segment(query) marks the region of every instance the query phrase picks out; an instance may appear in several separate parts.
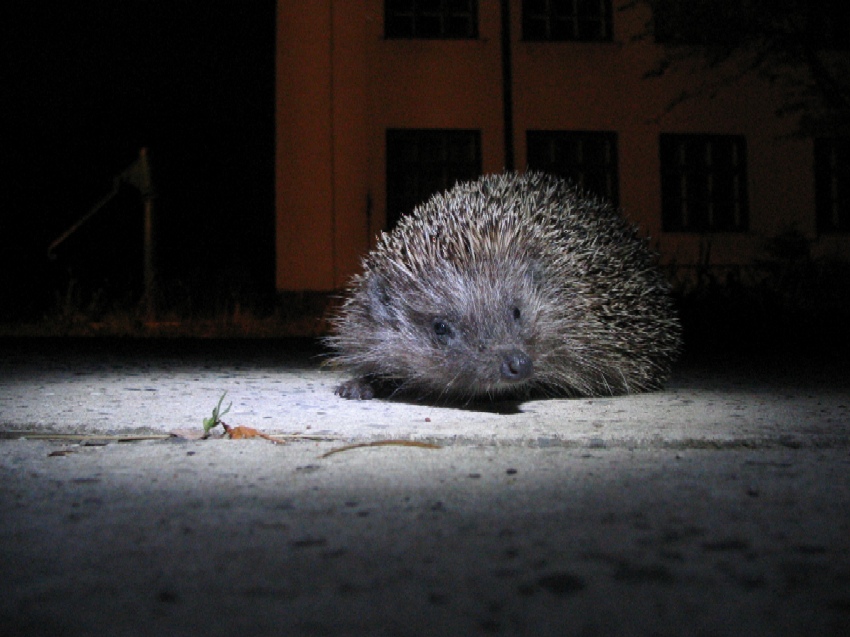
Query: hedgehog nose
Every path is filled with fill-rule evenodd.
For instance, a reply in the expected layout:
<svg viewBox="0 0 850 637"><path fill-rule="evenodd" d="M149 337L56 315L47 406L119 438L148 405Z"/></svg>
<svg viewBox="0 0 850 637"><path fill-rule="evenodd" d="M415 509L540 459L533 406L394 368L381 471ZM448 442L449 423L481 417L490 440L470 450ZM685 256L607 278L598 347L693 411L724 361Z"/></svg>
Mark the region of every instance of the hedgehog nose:
<svg viewBox="0 0 850 637"><path fill-rule="evenodd" d="M505 352L503 355L500 370L503 381L516 382L524 380L531 376L533 367L532 362L528 355L524 352L516 349Z"/></svg>

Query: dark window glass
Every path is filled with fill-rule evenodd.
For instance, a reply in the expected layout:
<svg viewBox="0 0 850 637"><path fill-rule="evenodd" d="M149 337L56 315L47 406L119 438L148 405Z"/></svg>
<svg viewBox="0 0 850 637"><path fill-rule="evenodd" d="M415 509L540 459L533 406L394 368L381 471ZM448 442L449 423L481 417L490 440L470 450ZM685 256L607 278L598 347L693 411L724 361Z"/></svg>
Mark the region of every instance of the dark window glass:
<svg viewBox="0 0 850 637"><path fill-rule="evenodd" d="M765 3L741 2L737 0L653 0L654 35L657 42L675 45L738 45L761 38L784 41L782 46L810 46L817 49L850 49L850 3L846 0L810 0L786 4L777 8L770 17L773 22L765 22Z"/></svg>
<svg viewBox="0 0 850 637"><path fill-rule="evenodd" d="M387 230L392 229L402 215L406 214L435 194L451 188L457 182L477 179L481 174L481 149L480 132L475 130L440 130L392 129L387 131Z"/></svg>
<svg viewBox="0 0 850 637"><path fill-rule="evenodd" d="M733 42L740 36L735 30L727 29L730 13L739 10L733 6L724 11L718 11L716 6L712 7L711 0L700 0L690 3L679 0L655 0L652 5L653 13L653 28L655 40L660 43L669 44L679 44L702 45Z"/></svg>
<svg viewBox="0 0 850 637"><path fill-rule="evenodd" d="M578 186L581 190L610 201L615 206L619 205L617 142L616 133L609 132L561 131L527 131L527 153L529 169L545 171L566 178Z"/></svg>
<svg viewBox="0 0 850 637"><path fill-rule="evenodd" d="M703 232L744 231L748 228L748 205L746 175L746 150L745 139L741 136L661 134L660 141L663 227L665 231Z"/></svg>
<svg viewBox="0 0 850 637"><path fill-rule="evenodd" d="M417 38L430 39L475 39L478 35L477 1L473 0L385 0L385 37L391 39Z"/></svg>
<svg viewBox="0 0 850 637"><path fill-rule="evenodd" d="M522 17L523 39L531 41L611 41L611 0L524 0L522 4Z"/></svg>
<svg viewBox="0 0 850 637"><path fill-rule="evenodd" d="M807 33L810 45L818 49L850 50L850 2L846 0L814 0L806 5L808 10L807 21Z"/></svg>
<svg viewBox="0 0 850 637"><path fill-rule="evenodd" d="M817 225L819 232L850 232L850 139L816 139L814 147L815 153L815 177Z"/></svg>

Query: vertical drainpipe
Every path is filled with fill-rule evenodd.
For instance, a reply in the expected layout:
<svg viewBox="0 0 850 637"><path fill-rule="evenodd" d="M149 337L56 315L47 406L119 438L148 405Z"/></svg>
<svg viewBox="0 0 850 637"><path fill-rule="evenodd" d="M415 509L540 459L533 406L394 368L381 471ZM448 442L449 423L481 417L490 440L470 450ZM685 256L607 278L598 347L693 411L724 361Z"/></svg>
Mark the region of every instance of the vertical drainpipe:
<svg viewBox="0 0 850 637"><path fill-rule="evenodd" d="M501 8L501 52L503 91L503 105L504 161L504 167L506 171L515 171L514 146L513 109L512 84L511 43L510 26L510 0L500 0Z"/></svg>

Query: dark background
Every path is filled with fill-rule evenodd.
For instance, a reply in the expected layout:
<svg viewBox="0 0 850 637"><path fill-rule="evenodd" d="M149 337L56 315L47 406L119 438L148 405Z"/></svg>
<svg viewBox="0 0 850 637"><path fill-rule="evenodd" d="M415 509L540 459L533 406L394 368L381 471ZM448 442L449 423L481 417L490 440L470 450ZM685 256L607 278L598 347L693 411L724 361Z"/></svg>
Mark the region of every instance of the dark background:
<svg viewBox="0 0 850 637"><path fill-rule="evenodd" d="M47 259L47 247L111 190L113 178L138 158L140 147L148 147L156 188L157 308L163 316L184 320L233 314L236 307L259 316L284 306L290 315L324 312L324 297L305 307L277 297L274 288L274 101L275 0L6 0L0 8L0 324L31 323L47 318L48 326L108 320L108 316L138 316L142 291L142 198L129 187L56 250L56 259ZM690 347L702 342L709 348L801 343L806 348L819 341L833 348L837 335L846 340L846 326L850 320L850 264L813 258L805 236L778 237L765 263L760 263L757 285L705 269L695 289L677 295Z"/></svg>
<svg viewBox="0 0 850 637"><path fill-rule="evenodd" d="M56 260L47 260L47 246L110 191L113 177L134 161L143 145L148 148L158 197L155 201L158 279L165 303L197 307L210 300L273 294L274 258L274 0L217 1L203 0L74 0L50 2L12 0L0 7L0 236L2 240L0 320L35 319L56 305L58 299L73 296L81 306L131 299L140 293L142 277L142 206L139 194L128 188L56 250Z"/></svg>

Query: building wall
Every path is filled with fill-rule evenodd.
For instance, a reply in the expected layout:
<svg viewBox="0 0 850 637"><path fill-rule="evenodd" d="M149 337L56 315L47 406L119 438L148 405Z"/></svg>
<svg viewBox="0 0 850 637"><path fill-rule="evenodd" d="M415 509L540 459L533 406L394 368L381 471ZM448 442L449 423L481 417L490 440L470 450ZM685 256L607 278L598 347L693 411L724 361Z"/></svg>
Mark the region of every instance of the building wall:
<svg viewBox="0 0 850 637"><path fill-rule="evenodd" d="M815 238L813 155L811 140L791 135L795 122L773 115L781 97L760 80L742 81L711 99L700 97L684 101L668 113L668 105L684 91L695 91L706 75L685 70L659 78L643 79L661 52L649 39L634 41L650 16L642 9L614 10L612 43L522 42L520 0L511 0L511 17L515 166L526 165L525 135L528 129L615 131L618 135L620 206L659 250L663 261L693 265L710 241L712 264L743 264L757 257L764 239L795 225L808 236ZM278 0L276 209L277 213L277 288L283 290L330 290L340 288L359 267L359 260L373 245L386 220L386 130L396 128L460 128L481 130L483 172L500 172L504 167L503 115L499 1L479 1L479 38L474 40L385 39L383 35L383 0ZM702 234L661 232L659 133L745 134L750 211L748 232ZM820 250L848 252L847 240L838 237L818 240Z"/></svg>

